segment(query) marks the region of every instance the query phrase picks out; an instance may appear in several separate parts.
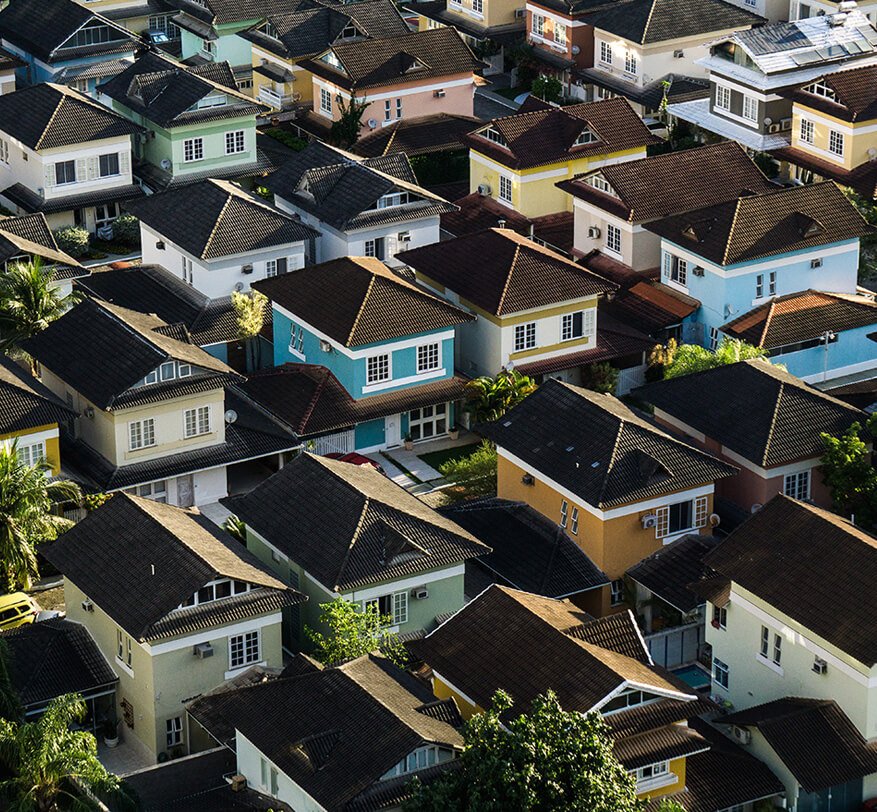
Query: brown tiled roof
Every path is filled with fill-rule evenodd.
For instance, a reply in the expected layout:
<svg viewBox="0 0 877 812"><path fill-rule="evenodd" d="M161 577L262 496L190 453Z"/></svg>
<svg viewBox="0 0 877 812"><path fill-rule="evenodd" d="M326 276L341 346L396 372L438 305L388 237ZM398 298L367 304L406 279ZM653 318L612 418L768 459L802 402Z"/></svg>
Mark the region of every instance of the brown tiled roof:
<svg viewBox="0 0 877 812"><path fill-rule="evenodd" d="M740 316L722 327L722 332L752 344L770 349L818 338L827 330L837 332L877 324L877 303L865 297L808 290L801 292L777 297Z"/></svg>
<svg viewBox="0 0 877 812"><path fill-rule="evenodd" d="M695 731L680 725L669 725L664 727L650 730L615 741L614 752L617 759L629 770L662 761L675 759L704 752L710 748L708 742Z"/></svg>
<svg viewBox="0 0 877 812"><path fill-rule="evenodd" d="M645 147L661 141L651 134L625 98L617 97L608 100L535 110L494 119L489 124L500 132L508 145L507 149L489 140L475 131L464 138L463 142L472 149L488 156L506 166L515 169L527 168L557 161L582 157L599 156ZM581 146L572 146L577 138L587 127L597 139Z"/></svg>
<svg viewBox="0 0 877 812"><path fill-rule="evenodd" d="M397 275L375 257L341 257L290 273L258 281L252 286L293 315L321 331L346 347L362 346L454 326L475 318L455 306Z"/></svg>
<svg viewBox="0 0 877 812"><path fill-rule="evenodd" d="M728 265L861 237L874 231L836 185L831 181L753 195L648 223L646 229L719 265Z"/></svg>
<svg viewBox="0 0 877 812"><path fill-rule="evenodd" d="M616 317L634 324L647 331L651 332L679 323L697 310L700 306L699 302L676 291L661 283L646 281L640 281L629 288L618 293L612 302L607 302L605 308Z"/></svg>
<svg viewBox="0 0 877 812"><path fill-rule="evenodd" d="M784 160L808 170L821 177L837 181L842 186L850 187L860 195L868 199L877 196L877 162L869 160L849 170L833 162L811 154L802 149L793 147L786 147L771 152L772 156L780 160Z"/></svg>
<svg viewBox="0 0 877 812"><path fill-rule="evenodd" d="M561 181L555 185L575 196L638 224L735 199L743 193L772 191L778 187L768 181L744 150L735 142L723 142L712 145L608 165L570 180ZM584 178L600 175L611 185L616 195L604 193L587 184Z"/></svg>
<svg viewBox="0 0 877 812"><path fill-rule="evenodd" d="M360 138L350 149L354 154L369 158L398 153L404 153L410 157L444 151L457 151L463 149L460 139L480 122L477 118L446 113L434 114L410 118L404 117L385 127L380 128Z"/></svg>
<svg viewBox="0 0 877 812"><path fill-rule="evenodd" d="M778 495L734 531L706 560L707 564L781 613L790 617L812 632L869 667L877 663L877 639L873 632L873 620L877 613L877 594L873 588L877 574L877 539L831 512Z"/></svg>
<svg viewBox="0 0 877 812"><path fill-rule="evenodd" d="M441 284L484 311L499 316L573 300L596 296L616 289L614 285L561 255L534 242L510 229L491 228L487 230L403 252L396 257L433 281Z"/></svg>
<svg viewBox="0 0 877 812"><path fill-rule="evenodd" d="M806 91L805 86L793 89L779 94L803 106L818 110L839 119L851 122L861 122L877 119L877 66L870 65L825 75L817 81L835 91L835 99Z"/></svg>

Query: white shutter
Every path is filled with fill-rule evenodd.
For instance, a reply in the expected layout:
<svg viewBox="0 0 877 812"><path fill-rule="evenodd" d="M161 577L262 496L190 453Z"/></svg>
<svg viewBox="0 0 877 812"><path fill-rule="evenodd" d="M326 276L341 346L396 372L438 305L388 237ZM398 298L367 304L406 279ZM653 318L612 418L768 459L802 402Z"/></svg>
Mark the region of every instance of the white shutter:
<svg viewBox="0 0 877 812"><path fill-rule="evenodd" d="M596 332L596 320L597 310L596 306L591 308L586 308L583 312L583 335L587 337L593 337Z"/></svg>
<svg viewBox="0 0 877 812"><path fill-rule="evenodd" d="M76 182L80 182L86 180L88 176L88 161L84 158L78 158L75 162Z"/></svg>
<svg viewBox="0 0 877 812"><path fill-rule="evenodd" d="M87 180L96 180L99 176L99 158L96 156L92 156L87 159ZM80 180L78 166L77 167L77 180Z"/></svg>
<svg viewBox="0 0 877 812"><path fill-rule="evenodd" d="M672 257L668 252L664 252L663 257L663 274L665 278L670 278L671 274L671 269Z"/></svg>
<svg viewBox="0 0 877 812"><path fill-rule="evenodd" d="M119 154L119 159L120 173L125 176L130 170L130 152L127 150L122 150Z"/></svg>
<svg viewBox="0 0 877 812"><path fill-rule="evenodd" d="M287 258L288 264L288 269L291 271L300 269L304 267L304 254L295 254Z"/></svg>
<svg viewBox="0 0 877 812"><path fill-rule="evenodd" d="M387 236L387 258L394 258L398 250L398 243L397 236L392 234Z"/></svg>
<svg viewBox="0 0 877 812"><path fill-rule="evenodd" d="M669 531L669 506L665 506L657 509L655 512L657 519L655 530L656 539L661 539L667 536Z"/></svg>
<svg viewBox="0 0 877 812"><path fill-rule="evenodd" d="M694 510L695 527L700 528L706 526L708 513L708 496L702 496L695 499Z"/></svg>
<svg viewBox="0 0 877 812"><path fill-rule="evenodd" d="M56 184L55 166L51 163L47 163L44 165L45 171L45 185L47 188L55 186Z"/></svg>

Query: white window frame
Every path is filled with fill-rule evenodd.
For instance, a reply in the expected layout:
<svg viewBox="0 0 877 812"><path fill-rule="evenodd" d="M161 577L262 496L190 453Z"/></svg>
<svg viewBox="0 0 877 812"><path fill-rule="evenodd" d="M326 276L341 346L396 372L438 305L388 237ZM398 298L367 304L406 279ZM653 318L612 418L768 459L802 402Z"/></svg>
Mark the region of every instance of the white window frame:
<svg viewBox="0 0 877 812"><path fill-rule="evenodd" d="M760 630L759 651L759 655L765 659L768 657L770 649L770 629L766 626L762 625Z"/></svg>
<svg viewBox="0 0 877 812"><path fill-rule="evenodd" d="M587 308L583 310L561 315L561 342L580 339L587 337L593 337L596 331L596 308ZM581 331L577 333L575 322L577 316L581 316L580 323Z"/></svg>
<svg viewBox="0 0 877 812"><path fill-rule="evenodd" d="M758 102L755 97L743 94L742 111L742 117L748 121L754 122L758 122Z"/></svg>
<svg viewBox="0 0 877 812"><path fill-rule="evenodd" d="M665 251L663 257L663 274L666 279L676 284L687 288L687 283L688 261L669 252Z"/></svg>
<svg viewBox="0 0 877 812"><path fill-rule="evenodd" d="M718 627L720 629L727 629L727 607L721 607L714 605L713 608L713 625Z"/></svg>
<svg viewBox="0 0 877 812"><path fill-rule="evenodd" d="M392 380L392 353L381 353L366 357L366 385L372 385L381 383Z"/></svg>
<svg viewBox="0 0 877 812"><path fill-rule="evenodd" d="M714 108L720 110L730 112L731 106L731 92L729 88L723 85L716 84Z"/></svg>
<svg viewBox="0 0 877 812"><path fill-rule="evenodd" d="M560 510L560 527L566 528L568 523L569 505L567 500L562 500Z"/></svg>
<svg viewBox="0 0 877 812"><path fill-rule="evenodd" d="M225 133L225 155L237 154L246 152L246 135L245 130L230 131Z"/></svg>
<svg viewBox="0 0 877 812"><path fill-rule="evenodd" d="M537 345L537 323L535 321L522 324L515 325L514 330L514 352L520 352L535 348Z"/></svg>
<svg viewBox="0 0 877 812"><path fill-rule="evenodd" d="M811 472L808 468L808 470L790 473L784 476L783 492L786 496L803 501L808 501L811 497Z"/></svg>
<svg viewBox="0 0 877 812"><path fill-rule="evenodd" d="M612 49L610 43L601 40L600 45L600 62L606 65L612 65Z"/></svg>
<svg viewBox="0 0 877 812"><path fill-rule="evenodd" d="M181 716L166 719L166 745L168 749L182 745L182 740L183 724Z"/></svg>
<svg viewBox="0 0 877 812"><path fill-rule="evenodd" d="M774 665L781 666L782 654L782 636L778 633L774 632L773 646L771 654L771 660Z"/></svg>
<svg viewBox="0 0 877 812"><path fill-rule="evenodd" d="M573 506L570 519L570 530L573 535L577 535L578 531L579 521L579 509Z"/></svg>
<svg viewBox="0 0 877 812"><path fill-rule="evenodd" d="M332 115L332 94L327 88L320 88L320 112L325 114Z"/></svg>
<svg viewBox="0 0 877 812"><path fill-rule="evenodd" d="M815 144L815 129L814 122L810 120L802 118L800 122L799 140L803 143L811 145Z"/></svg>
<svg viewBox="0 0 877 812"><path fill-rule="evenodd" d="M759 273L756 277L756 285L755 298L759 299L764 297L764 275Z"/></svg>
<svg viewBox="0 0 877 812"><path fill-rule="evenodd" d="M511 178L500 173L499 180L498 199L510 204L513 202L513 183Z"/></svg>
<svg viewBox="0 0 877 812"><path fill-rule="evenodd" d="M17 454L19 462L29 467L33 467L46 460L46 448L45 441L39 441L34 443L20 444L17 447Z"/></svg>
<svg viewBox="0 0 877 812"><path fill-rule="evenodd" d="M438 403L433 405L428 405L409 411L409 434L413 442L418 442L422 440L429 440L447 434L448 428L448 418L450 411L447 403Z"/></svg>
<svg viewBox="0 0 877 812"><path fill-rule="evenodd" d="M183 414L184 434L184 439L189 439L211 433L212 418L210 405L206 405L184 410Z"/></svg>
<svg viewBox="0 0 877 812"><path fill-rule="evenodd" d="M621 229L613 224L607 222L606 227L606 250L621 256Z"/></svg>
<svg viewBox="0 0 877 812"><path fill-rule="evenodd" d="M623 604L625 599L624 594L625 596L624 579L615 579L610 582L610 606L617 606Z"/></svg>
<svg viewBox="0 0 877 812"><path fill-rule="evenodd" d="M844 134L835 130L829 130L828 150L830 153L839 157L843 157L845 144L844 138Z"/></svg>
<svg viewBox="0 0 877 812"><path fill-rule="evenodd" d="M716 684L717 685L725 690L729 690L730 678L730 666L714 656L713 663L713 679Z"/></svg>
<svg viewBox="0 0 877 812"><path fill-rule="evenodd" d="M440 341L426 344L420 344L416 348L417 374L423 374L441 369L442 348Z"/></svg>
<svg viewBox="0 0 877 812"><path fill-rule="evenodd" d="M134 451L156 446L155 429L155 422L154 418L142 418L144 419L128 422L128 429L129 451Z"/></svg>
<svg viewBox="0 0 877 812"><path fill-rule="evenodd" d="M714 327L709 327L709 348L711 352L715 352L718 346L720 338L720 332L718 328Z"/></svg>
<svg viewBox="0 0 877 812"><path fill-rule="evenodd" d="M235 670L249 666L261 660L261 633L259 629L228 637L229 670Z"/></svg>
<svg viewBox="0 0 877 812"><path fill-rule="evenodd" d="M183 163L189 163L197 162L204 159L204 141L203 137L194 137L183 141Z"/></svg>
<svg viewBox="0 0 877 812"><path fill-rule="evenodd" d="M638 69L638 56L635 51L628 49L625 53L625 59L624 72L636 77Z"/></svg>
<svg viewBox="0 0 877 812"><path fill-rule="evenodd" d="M777 287L777 271L770 271L768 275L768 295L772 297L776 295Z"/></svg>

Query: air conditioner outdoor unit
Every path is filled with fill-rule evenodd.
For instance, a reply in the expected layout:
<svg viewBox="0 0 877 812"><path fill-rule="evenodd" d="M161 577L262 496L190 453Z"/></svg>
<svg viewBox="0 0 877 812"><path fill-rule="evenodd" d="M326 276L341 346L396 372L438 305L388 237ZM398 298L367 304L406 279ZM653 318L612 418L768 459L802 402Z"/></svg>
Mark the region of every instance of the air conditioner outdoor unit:
<svg viewBox="0 0 877 812"><path fill-rule="evenodd" d="M589 238L594 239L599 239L601 235L601 231L599 227L595 226L589 226L587 233Z"/></svg>
<svg viewBox="0 0 877 812"><path fill-rule="evenodd" d="M782 129L782 124L778 122L777 123L773 123L768 126L768 133L779 133Z"/></svg>
<svg viewBox="0 0 877 812"><path fill-rule="evenodd" d="M703 277L705 273L704 267L700 266L695 266L692 271L693 275L699 277Z"/></svg>
<svg viewBox="0 0 877 812"><path fill-rule="evenodd" d="M732 726L732 735L735 740L741 744L748 745L751 741L751 734L749 730L745 728L736 726Z"/></svg>
<svg viewBox="0 0 877 812"><path fill-rule="evenodd" d="M439 89L434 91L434 97L438 98L442 98L446 96L446 93L444 89Z"/></svg>
<svg viewBox="0 0 877 812"><path fill-rule="evenodd" d="M246 275L253 273L254 268L252 264L248 264L243 266L242 267L242 273Z"/></svg>
<svg viewBox="0 0 877 812"><path fill-rule="evenodd" d="M657 516L654 514L648 514L641 517L641 521L643 529L647 529L654 528L657 523Z"/></svg>
<svg viewBox="0 0 877 812"><path fill-rule="evenodd" d="M247 786L247 780L245 776L241 774L236 774L231 777L230 782L232 791L239 792L246 790Z"/></svg>
<svg viewBox="0 0 877 812"><path fill-rule="evenodd" d="M783 118L780 123L782 130L790 130L792 127L792 118Z"/></svg>
<svg viewBox="0 0 877 812"><path fill-rule="evenodd" d="M526 17L526 8L520 8L515 10L515 19L522 19Z"/></svg>
<svg viewBox="0 0 877 812"><path fill-rule="evenodd" d="M194 646L193 650L193 654L200 659L204 659L212 657L214 653L214 649L210 643L202 643Z"/></svg>
<svg viewBox="0 0 877 812"><path fill-rule="evenodd" d="M812 671L817 674L823 675L827 673L827 662L821 658L817 657L816 656L812 667Z"/></svg>
<svg viewBox="0 0 877 812"><path fill-rule="evenodd" d="M330 343L328 340L320 339L320 350L327 353L331 352L332 348Z"/></svg>
<svg viewBox="0 0 877 812"><path fill-rule="evenodd" d="M487 184L480 184L477 190L479 195L486 196L490 195L491 191L491 187Z"/></svg>
<svg viewBox="0 0 877 812"><path fill-rule="evenodd" d="M419 600L426 600L429 596L429 592L428 588L423 587L414 589L411 594L414 599Z"/></svg>
<svg viewBox="0 0 877 812"><path fill-rule="evenodd" d="M90 599L86 598L81 604L83 610L87 612L94 612L94 604Z"/></svg>
<svg viewBox="0 0 877 812"><path fill-rule="evenodd" d="M535 481L533 476L527 473L523 475L521 480L523 485L533 486Z"/></svg>
<svg viewBox="0 0 877 812"><path fill-rule="evenodd" d="M684 51L682 50L675 50L673 53L673 57L676 58L683 58L684 56Z"/></svg>

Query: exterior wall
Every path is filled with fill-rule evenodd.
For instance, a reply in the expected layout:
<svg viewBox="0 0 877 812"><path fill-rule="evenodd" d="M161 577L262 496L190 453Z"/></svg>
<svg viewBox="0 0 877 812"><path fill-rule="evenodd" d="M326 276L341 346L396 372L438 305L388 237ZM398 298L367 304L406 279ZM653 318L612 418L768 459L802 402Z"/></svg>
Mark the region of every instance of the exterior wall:
<svg viewBox="0 0 877 812"><path fill-rule="evenodd" d="M57 476L60 472L59 425L54 423L7 433L0 433L0 446L7 447L17 442L19 449L38 443L45 443L45 460L51 467L50 472L52 476Z"/></svg>
<svg viewBox="0 0 877 812"><path fill-rule="evenodd" d="M199 55L211 61L219 62L227 61L233 66L249 65L251 61L251 43L236 35L238 32L257 24L258 18L215 26L219 38L213 42L213 52L209 53L204 51L204 40L197 36L185 30L181 30L182 59L187 59L192 56Z"/></svg>
<svg viewBox="0 0 877 812"><path fill-rule="evenodd" d="M288 272L304 267L306 259L305 243L301 241L273 247L269 249L210 260L203 260L187 252L141 221L140 225L143 265L160 265L178 278L183 279L182 265L184 256L191 263L192 273L192 286L211 299L228 296L241 284L243 292L249 290L251 283L268 277L266 264L268 260L287 258ZM244 273L242 269L246 265L252 266L252 272ZM165 246L162 250L156 246L161 241Z"/></svg>
<svg viewBox="0 0 877 812"><path fill-rule="evenodd" d="M808 382L818 382L858 372L877 368L877 344L866 337L874 332L874 325L837 333L837 341L824 345L789 353L776 354L770 358L773 362L785 365L789 372Z"/></svg>
<svg viewBox="0 0 877 812"><path fill-rule="evenodd" d="M515 12L522 8L521 0L484 0L483 5L483 11L479 12L474 9L472 0L449 0L447 4L447 12L452 15L458 16L465 27L467 22L471 25L489 27L514 24L519 19Z"/></svg>
<svg viewBox="0 0 877 812"><path fill-rule="evenodd" d="M253 73L253 97L276 108L283 108L298 102L307 103L313 101L313 83L311 74L291 60L282 58L252 43L252 65L254 69L266 63L291 72L295 78L292 82L277 83L255 71Z"/></svg>
<svg viewBox="0 0 877 812"><path fill-rule="evenodd" d="M633 270L642 271L659 267L661 262L661 241L659 236L644 229L642 225L633 224L609 213L583 200L573 198L574 226L574 249L577 255L585 255L593 250L597 250L630 266ZM610 251L607 245L607 224L611 224L621 231L621 253ZM599 237L589 237L588 232L591 227L599 228Z"/></svg>
<svg viewBox="0 0 877 812"><path fill-rule="evenodd" d="M10 69L6 70L0 70L0 95L4 95L16 91L16 79L14 69Z"/></svg>
<svg viewBox="0 0 877 812"><path fill-rule="evenodd" d="M526 6L526 19L527 43L536 50L574 62L576 68L587 68L593 65L594 28L583 21L574 19L571 15L561 13L554 9L545 7L536 2L528 2ZM550 22L553 36L538 35L534 29L534 15L543 17ZM556 33L561 28L565 29L559 38ZM564 77L569 81L569 71L564 71Z"/></svg>
<svg viewBox="0 0 877 812"><path fill-rule="evenodd" d="M769 134L769 128L764 121L769 117L773 124L779 123L781 127L780 133L789 131L791 127L792 101L773 94L767 94L713 73L710 76L710 96L709 101L710 111L718 117L748 128L762 135ZM730 110L716 107L717 84L726 87L730 90ZM754 119L743 117L743 102L744 96L755 100L757 113Z"/></svg>
<svg viewBox="0 0 877 812"><path fill-rule="evenodd" d="M872 160L869 150L877 146L877 124L874 120L850 123L797 103L793 107L792 146L805 152L816 158L827 161L848 170ZM839 155L829 150L830 131L839 132L843 137L843 154ZM813 126L813 143L808 143L801 140L801 120L809 121Z"/></svg>

